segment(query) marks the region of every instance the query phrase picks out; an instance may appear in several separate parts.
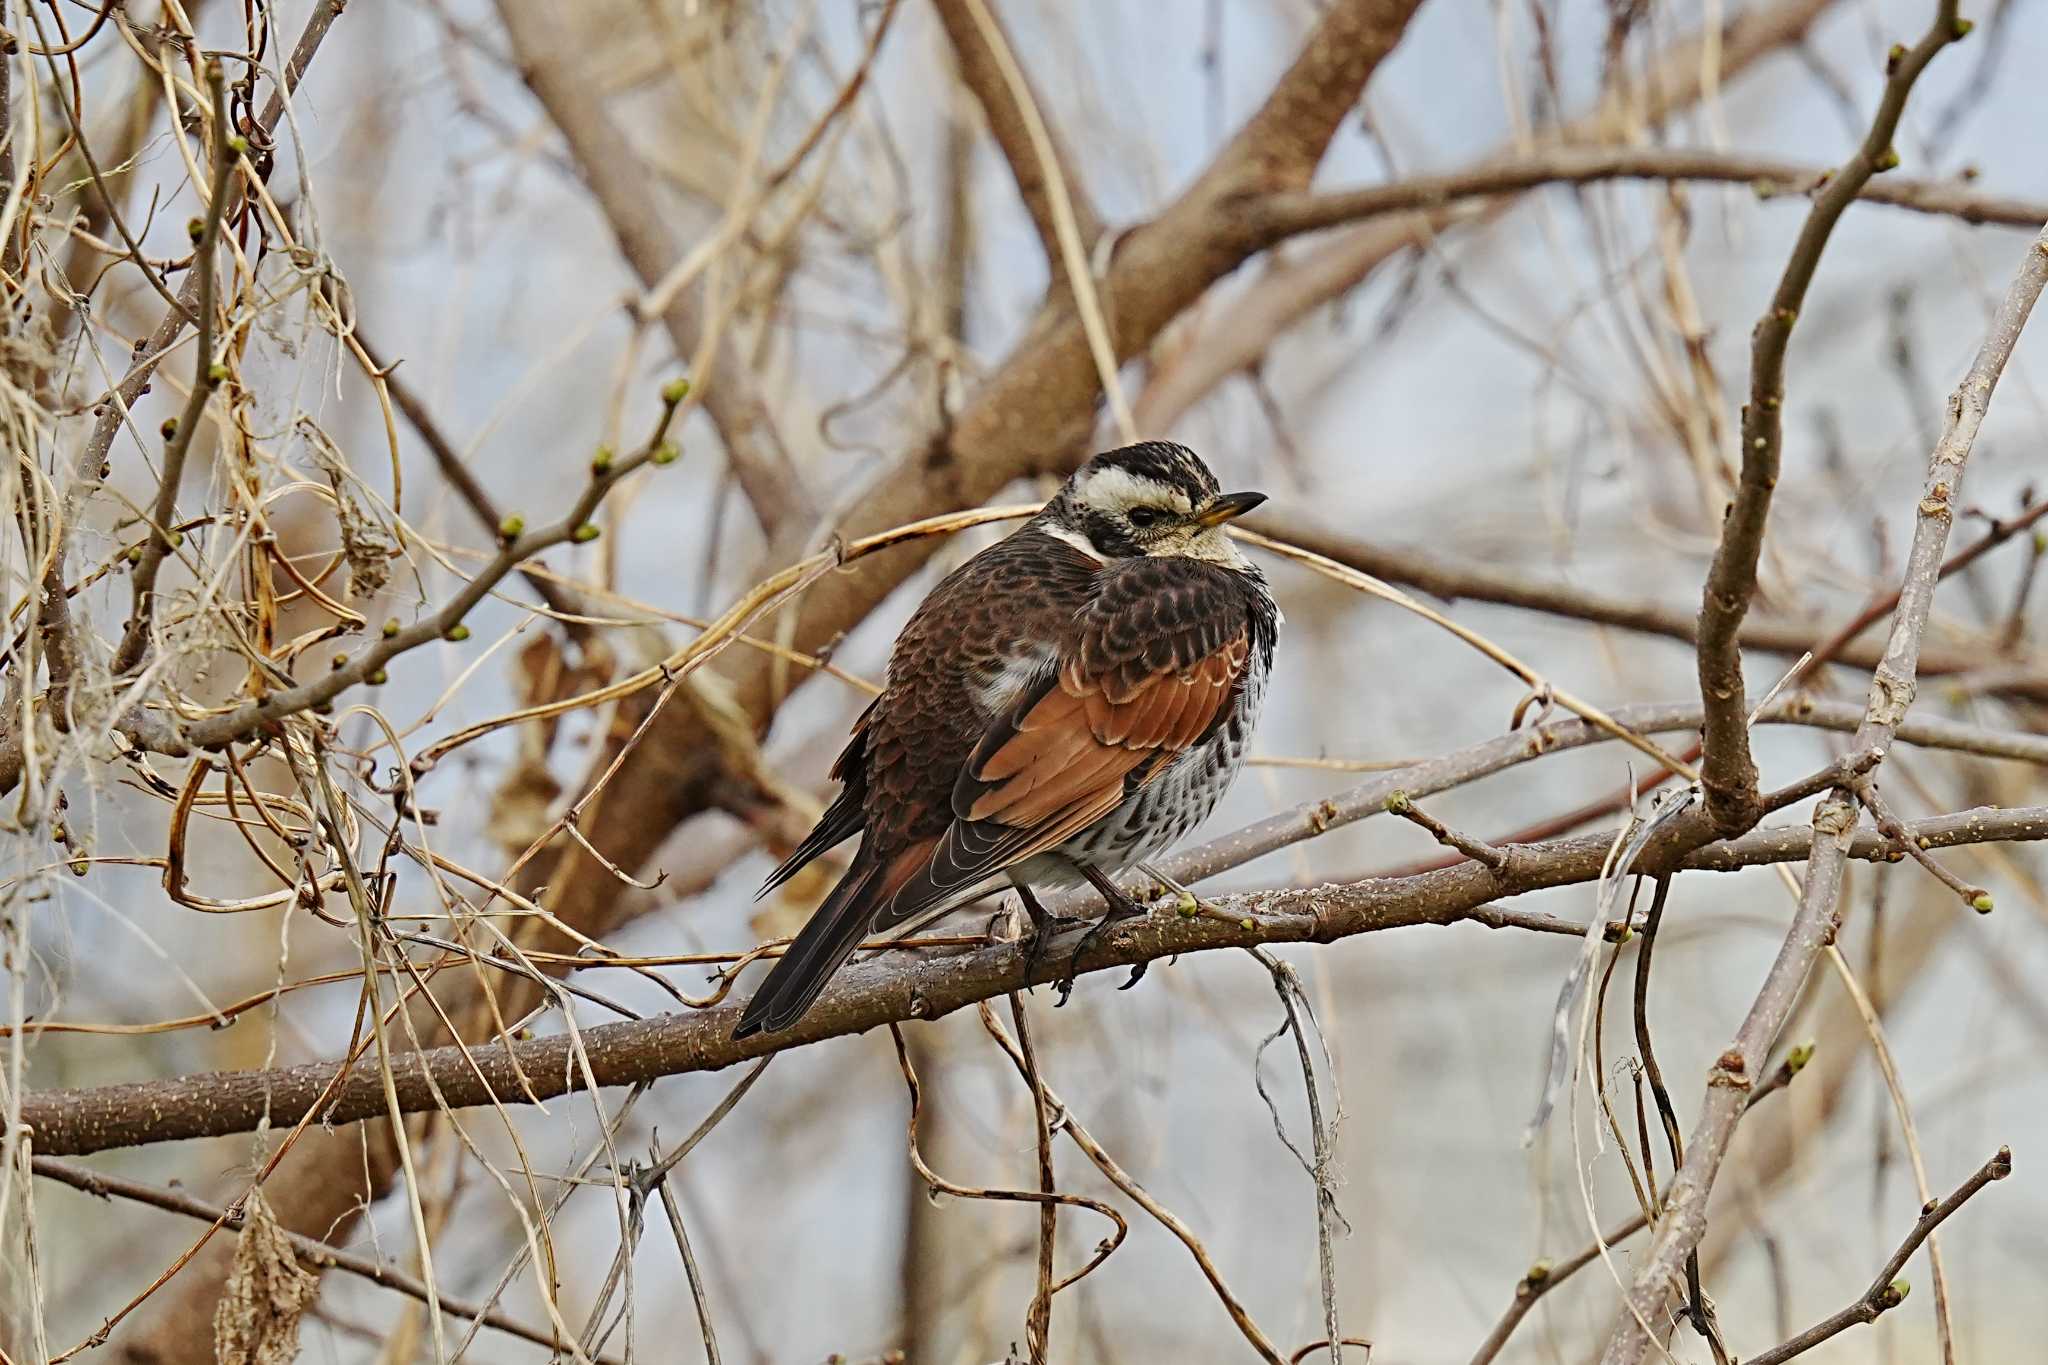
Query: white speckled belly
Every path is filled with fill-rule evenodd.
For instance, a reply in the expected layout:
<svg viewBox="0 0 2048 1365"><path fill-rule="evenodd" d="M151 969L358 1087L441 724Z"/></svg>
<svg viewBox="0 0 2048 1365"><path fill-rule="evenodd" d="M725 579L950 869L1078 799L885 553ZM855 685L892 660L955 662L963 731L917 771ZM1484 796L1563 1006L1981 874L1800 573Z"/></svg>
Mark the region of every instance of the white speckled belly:
<svg viewBox="0 0 2048 1365"><path fill-rule="evenodd" d="M1237 706L1206 743L1191 749L1102 820L1060 846L1055 855L1032 858L1017 870L1033 887L1062 888L1084 884L1069 860L1080 859L1112 875L1150 858L1178 841L1208 817L1238 774L1266 692L1267 670L1256 657Z"/></svg>

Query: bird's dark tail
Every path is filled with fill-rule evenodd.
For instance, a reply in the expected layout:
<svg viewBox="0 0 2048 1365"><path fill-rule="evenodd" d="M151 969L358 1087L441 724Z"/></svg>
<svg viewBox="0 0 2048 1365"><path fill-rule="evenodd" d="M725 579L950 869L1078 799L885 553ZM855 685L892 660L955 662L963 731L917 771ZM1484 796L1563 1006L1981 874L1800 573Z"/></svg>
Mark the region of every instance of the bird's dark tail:
<svg viewBox="0 0 2048 1365"><path fill-rule="evenodd" d="M851 955L871 927L883 881L882 864L859 857L811 917L753 995L732 1035L736 1041L764 1031L779 1031L795 1024L814 1002L827 980Z"/></svg>

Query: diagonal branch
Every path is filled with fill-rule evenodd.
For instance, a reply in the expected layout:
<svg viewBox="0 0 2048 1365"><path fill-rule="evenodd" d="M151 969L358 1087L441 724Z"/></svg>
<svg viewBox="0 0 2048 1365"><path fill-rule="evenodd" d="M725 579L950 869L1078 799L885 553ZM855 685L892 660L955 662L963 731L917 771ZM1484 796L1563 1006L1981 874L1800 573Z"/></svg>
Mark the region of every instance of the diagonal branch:
<svg viewBox="0 0 2048 1365"><path fill-rule="evenodd" d="M2012 1152L2003 1146L1979 1170L1943 1200L1930 1202L1900 1245L1882 1267L1866 1292L1853 1304L1777 1346L1744 1360L1744 1365L1781 1365L1853 1326L1872 1322L1904 1300L1907 1285L1896 1277L1915 1251L1930 1238L1937 1227L1989 1184L2006 1178L2012 1170Z"/></svg>
<svg viewBox="0 0 2048 1365"><path fill-rule="evenodd" d="M1931 26L1912 49L1893 48L1886 86L1863 143L1817 194L1769 305L1753 329L1749 397L1742 414L1740 474L1703 592L1697 670L1707 711L1701 777L1707 808L1725 834L1748 828L1760 817L1758 772L1749 745L1746 722L1748 708L1737 635L1758 588L1757 569L1782 455L1786 355L1790 339L1821 257L1844 211L1875 175L1899 165L1893 142L1907 99L1916 81L1939 51L1968 32L1958 24L1956 0L1941 0Z"/></svg>
<svg viewBox="0 0 2048 1365"><path fill-rule="evenodd" d="M219 1208L174 1189L166 1189L44 1155L35 1155L32 1164L34 1173L104 1200L117 1197L239 1231L246 1217L239 1208ZM360 1255L286 1229L284 1233L297 1256L310 1268L342 1270L423 1303L429 1299L428 1287L418 1278L380 1260ZM553 1335L528 1326L494 1308L438 1294L437 1303L443 1312L469 1319L540 1346L559 1349L560 1343Z"/></svg>
<svg viewBox="0 0 2048 1365"><path fill-rule="evenodd" d="M231 136L225 96L225 75L218 58L208 60L205 75L210 96L213 146L211 179L207 209L194 237L194 271L197 277L195 371L187 401L169 431L147 539L139 551L132 579L133 610L109 668L118 676L137 666L145 656L155 604L155 587L163 562L173 547L175 508L186 459L209 401L228 373L215 359L219 245L230 192L230 179L240 159L240 138Z"/></svg>
<svg viewBox="0 0 2048 1365"><path fill-rule="evenodd" d="M1611 1230L1597 1234L1594 1242L1559 1263L1539 1259L1516 1285L1510 1305L1472 1356L1469 1365L1491 1365L1521 1322L1542 1297L1613 1248L1647 1226L1647 1217L1639 1212ZM1798 1073L1812 1060L1813 1048L1808 1044L1791 1049L1769 1079L1751 1094L1745 1106L1745 1114L1763 1100L1787 1087Z"/></svg>
<svg viewBox="0 0 2048 1365"><path fill-rule="evenodd" d="M1296 510L1289 516L1285 533L1268 532L1289 544L1382 579L1448 601L1478 601L1533 611L1696 644L1700 636L1697 609L1541 579L1521 566L1498 567L1452 559L1420 545L1370 542L1331 520ZM1777 618L1746 617L1738 631L1738 642L1747 649L1793 656L1813 655L1791 679L1795 686L1829 662L1869 671L1882 655L1881 643L1857 643L1861 636L1898 605L1895 589L1875 594L1852 618L1823 636L1821 623ZM1940 568L1944 578L1955 574L2048 515L2048 500L2039 500L2015 516L1996 522L1978 539L1949 557ZM1969 673L1984 668L1988 649L1952 644L1925 647L1919 666L1923 676ZM2043 699L2043 679L2022 674L2002 681L1998 690L2004 695ZM1268 523L1254 517L1249 529L1264 532Z"/></svg>
<svg viewBox="0 0 2048 1365"><path fill-rule="evenodd" d="M1136 421L1143 432L1168 431L1191 406L1224 379L1253 365L1276 339L1322 307L1358 286L1386 261L1456 225L1484 221L1503 213L1514 201L1502 197L1375 219L1336 235L1324 244L1265 270L1256 287L1242 291L1208 316L1198 336L1159 368L1137 402ZM1544 141L1565 144L1621 141L1702 99L1706 72L1715 71L1723 86L1766 55L1800 39L1834 0L1780 0L1776 4L1738 15L1718 29L1689 35L1651 59L1641 80L1641 102L1618 90L1586 114L1550 131ZM1476 171L1518 161L1527 149L1509 142L1473 163Z"/></svg>
<svg viewBox="0 0 2048 1365"><path fill-rule="evenodd" d="M1023 99L1005 75L997 42L1014 50L1001 19L989 5L972 0L934 0L933 7L952 47L960 78L981 108L990 133L1003 156L1053 272L1056 289L1064 268L1052 204L1053 189L1032 136L1026 98L1042 113L1046 103L1037 97L1035 84L1025 75ZM1082 245L1091 250L1103 231L1102 223L1087 194L1065 140L1052 128L1047 129L1055 163Z"/></svg>
<svg viewBox="0 0 2048 1365"><path fill-rule="evenodd" d="M1838 788L1817 807L1800 903L1787 937L1733 1042L1717 1062L1653 1244L1634 1278L1621 1317L1603 1355L1603 1365L1641 1365L1658 1347L1649 1324L1660 1322L1676 1275L1705 1232L1707 1200L1727 1151L1744 1091L1789 1016L1817 956L1837 932L1843 867L1852 845L1857 806L1852 792ZM1959 494L1963 470L1997 382L2048 279L2048 230L2030 246L1972 365L1950 400L1947 422L1927 469L1901 594L1884 655L1873 674L1864 716L1853 742L1856 750L1887 754L1914 697L1919 652Z"/></svg>

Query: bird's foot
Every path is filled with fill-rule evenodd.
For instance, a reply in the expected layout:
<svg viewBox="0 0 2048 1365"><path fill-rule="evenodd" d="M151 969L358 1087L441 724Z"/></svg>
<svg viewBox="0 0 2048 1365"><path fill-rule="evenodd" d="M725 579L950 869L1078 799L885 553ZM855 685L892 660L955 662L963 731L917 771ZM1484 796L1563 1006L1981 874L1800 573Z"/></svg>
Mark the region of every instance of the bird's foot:
<svg viewBox="0 0 2048 1365"><path fill-rule="evenodd" d="M1108 911L1081 939L1069 958L1065 974L1057 983L1060 992L1058 1006L1066 1004L1074 987L1079 959L1094 945L1097 939L1125 921L1146 917L1148 910L1122 891L1115 883L1095 870L1084 866L1084 871L1108 904ZM1127 990L1134 986L1144 977L1148 964L1141 962L1134 965L1130 977L1117 989Z"/></svg>
<svg viewBox="0 0 2048 1365"><path fill-rule="evenodd" d="M1082 918L1055 915L1045 909L1028 885L1020 883L1016 887L1022 905L1030 921L1031 936L1023 969L1023 983L1027 989L1051 939L1066 928L1087 923Z"/></svg>
<svg viewBox="0 0 2048 1365"><path fill-rule="evenodd" d="M1066 929L1089 924L1085 918L1046 914L1042 917L1034 917L1023 970L1023 983L1027 989L1032 986L1035 973L1051 941ZM1066 999L1063 989L1061 1003Z"/></svg>

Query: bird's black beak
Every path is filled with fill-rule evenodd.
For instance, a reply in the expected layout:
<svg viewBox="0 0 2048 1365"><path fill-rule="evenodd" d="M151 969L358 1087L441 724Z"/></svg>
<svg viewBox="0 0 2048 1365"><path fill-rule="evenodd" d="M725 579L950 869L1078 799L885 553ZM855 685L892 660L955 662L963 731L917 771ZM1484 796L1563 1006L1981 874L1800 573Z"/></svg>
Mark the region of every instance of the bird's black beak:
<svg viewBox="0 0 2048 1365"><path fill-rule="evenodd" d="M1220 495L1194 518L1203 527L1214 527L1234 519L1256 508L1268 499L1265 493L1253 491L1246 491Z"/></svg>

